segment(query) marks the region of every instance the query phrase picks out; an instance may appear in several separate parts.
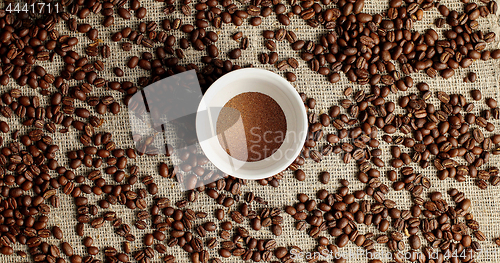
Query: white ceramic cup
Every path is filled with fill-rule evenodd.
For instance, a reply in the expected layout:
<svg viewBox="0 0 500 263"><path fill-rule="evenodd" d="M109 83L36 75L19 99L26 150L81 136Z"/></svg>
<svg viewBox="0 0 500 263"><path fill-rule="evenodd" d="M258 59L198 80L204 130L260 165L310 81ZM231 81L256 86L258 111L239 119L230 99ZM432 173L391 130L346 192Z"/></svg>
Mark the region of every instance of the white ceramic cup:
<svg viewBox="0 0 500 263"><path fill-rule="evenodd" d="M199 105L196 117L196 131L200 146L207 157L217 168L223 172L238 178L254 180L262 179L275 175L284 170L291 164L300 153L306 137L308 128L306 111L303 102L294 87L285 79L271 71L253 68L246 68L231 72L223 76L211 85L204 95ZM286 119L287 131L283 143L277 151L267 158L259 161L251 162L242 161L234 158L227 153L220 144L216 132L217 119L221 109L231 99L237 95L248 92L258 92L269 96L277 102L283 111Z"/></svg>

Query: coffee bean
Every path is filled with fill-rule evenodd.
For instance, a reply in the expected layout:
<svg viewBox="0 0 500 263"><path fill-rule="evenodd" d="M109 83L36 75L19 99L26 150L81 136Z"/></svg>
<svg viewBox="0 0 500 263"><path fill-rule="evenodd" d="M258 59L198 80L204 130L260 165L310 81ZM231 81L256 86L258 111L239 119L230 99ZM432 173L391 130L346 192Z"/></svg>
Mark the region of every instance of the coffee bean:
<svg viewBox="0 0 500 263"><path fill-rule="evenodd" d="M277 70L287 70L289 67L289 65L287 61L285 60L284 60L280 62L275 66L279 69Z"/></svg>
<svg viewBox="0 0 500 263"><path fill-rule="evenodd" d="M230 52L228 56L230 57L228 58L234 59L238 59L241 55L241 50L237 48L235 49L234 49L231 51Z"/></svg>
<svg viewBox="0 0 500 263"><path fill-rule="evenodd" d="M304 171L300 169L296 171L295 172L295 178L300 181L304 181L306 177L306 175Z"/></svg>
<svg viewBox="0 0 500 263"><path fill-rule="evenodd" d="M279 247L274 250L274 255L279 259L281 259L285 257L288 253L287 249L283 247Z"/></svg>
<svg viewBox="0 0 500 263"><path fill-rule="evenodd" d="M88 31L90 32L87 32L87 36L90 40L95 41L96 41L99 36L99 31L96 29L93 28Z"/></svg>
<svg viewBox="0 0 500 263"><path fill-rule="evenodd" d="M214 58L218 57L219 53L218 48L214 45L209 45L207 48L207 52L210 57ZM241 52L240 53L241 55Z"/></svg>
<svg viewBox="0 0 500 263"><path fill-rule="evenodd" d="M72 246L68 243L67 242L63 242L61 245L62 252L69 257L73 256L73 250Z"/></svg>
<svg viewBox="0 0 500 263"><path fill-rule="evenodd" d="M224 210L220 209L218 209L215 211L216 217L218 220L222 220L224 217Z"/></svg>
<svg viewBox="0 0 500 263"><path fill-rule="evenodd" d="M83 118L89 118L90 114L90 113L87 109L83 108L79 108L75 110L75 114L80 117Z"/></svg>
<svg viewBox="0 0 500 263"><path fill-rule="evenodd" d="M271 51L275 51L277 47L275 42L272 40L266 40L264 44L265 47Z"/></svg>
<svg viewBox="0 0 500 263"><path fill-rule="evenodd" d="M488 98L487 100L486 98L486 103L488 107L492 108L492 109L497 107L497 102L496 100L492 98Z"/></svg>
<svg viewBox="0 0 500 263"><path fill-rule="evenodd" d="M234 34L233 33L232 39L236 41L237 41L243 37L243 33L240 31L238 32Z"/></svg>
<svg viewBox="0 0 500 263"><path fill-rule="evenodd" d="M229 258L231 255L231 254L230 250L222 248L222 249L219 250L219 255L225 258Z"/></svg>
<svg viewBox="0 0 500 263"><path fill-rule="evenodd" d="M273 39L275 35L274 32L274 31L269 30L265 30L264 32L263 30L263 37L267 39Z"/></svg>
<svg viewBox="0 0 500 263"><path fill-rule="evenodd" d="M262 21L261 17L252 17L250 20L250 24L253 26L259 26L262 22Z"/></svg>
<svg viewBox="0 0 500 263"><path fill-rule="evenodd" d="M124 74L123 70L118 67L115 67L113 70L113 71L117 77L123 77L124 75Z"/></svg>
<svg viewBox="0 0 500 263"><path fill-rule="evenodd" d="M115 115L119 113L120 111L121 106L116 102L113 102L113 103L109 105L109 108L110 112L114 114Z"/></svg>
<svg viewBox="0 0 500 263"><path fill-rule="evenodd" d="M326 184L328 184L330 180L330 173L326 172L321 172L320 175L319 179L321 183Z"/></svg>
<svg viewBox="0 0 500 263"><path fill-rule="evenodd" d="M136 67L137 66L139 62L139 58L136 56L134 56L130 58L127 64L128 67L132 69Z"/></svg>
<svg viewBox="0 0 500 263"><path fill-rule="evenodd" d="M288 26L290 23L290 19L288 18L289 17L283 14L279 14L278 17L278 21L283 25Z"/></svg>
<svg viewBox="0 0 500 263"><path fill-rule="evenodd" d="M61 229L57 226L55 226L52 228L52 232L55 238L59 239L59 240L63 238L63 233Z"/></svg>
<svg viewBox="0 0 500 263"><path fill-rule="evenodd" d="M290 82L295 82L296 80L297 79L295 74L291 72L287 72L285 73L286 79Z"/></svg>
<svg viewBox="0 0 500 263"><path fill-rule="evenodd" d="M120 254L117 254L116 258L121 262L129 262L129 257L128 255L123 253L118 253Z"/></svg>
<svg viewBox="0 0 500 263"><path fill-rule="evenodd" d="M261 64L265 64L269 63L269 55L265 53L261 53L259 56L259 62L261 62Z"/></svg>
<svg viewBox="0 0 500 263"><path fill-rule="evenodd" d="M294 69L298 68L299 65L297 60L293 58L288 58L287 61L290 66Z"/></svg>
<svg viewBox="0 0 500 263"><path fill-rule="evenodd" d="M125 51L130 51L132 48L132 44L128 42L123 42L121 45L122 49Z"/></svg>
<svg viewBox="0 0 500 263"><path fill-rule="evenodd" d="M279 57L277 53L275 52L271 52L269 55L269 64L274 64L278 61Z"/></svg>
<svg viewBox="0 0 500 263"><path fill-rule="evenodd" d="M131 14L130 13L127 9L123 8L119 8L117 12L119 16L123 18L123 19L127 19L127 20L131 18Z"/></svg>
<svg viewBox="0 0 500 263"><path fill-rule="evenodd" d="M120 41L123 37L120 31L116 33L111 36L112 41L116 42ZM96 56L97 54L97 48L95 47L90 47L86 49L87 54L91 56Z"/></svg>
<svg viewBox="0 0 500 263"><path fill-rule="evenodd" d="M14 252L13 248L12 248L9 246L5 246L1 248L0 249L0 253L4 255L12 255Z"/></svg>
<svg viewBox="0 0 500 263"><path fill-rule="evenodd" d="M131 2L135 5L131 6L131 9L135 11L135 14L137 18L141 19L145 17L146 15L146 9L144 7L140 7L140 3L137 1L135 1Z"/></svg>
<svg viewBox="0 0 500 263"><path fill-rule="evenodd" d="M109 46L108 45L104 45L101 49L101 54L103 58L109 58L111 55L111 51Z"/></svg>
<svg viewBox="0 0 500 263"><path fill-rule="evenodd" d="M144 59L140 59L137 64L139 67L145 70L151 70L152 67L150 62L148 60Z"/></svg>
<svg viewBox="0 0 500 263"><path fill-rule="evenodd" d="M85 33L89 32L92 27L90 24L79 24L77 28L77 31L81 33Z"/></svg>
<svg viewBox="0 0 500 263"><path fill-rule="evenodd" d="M477 78L477 74L473 72L472 72L468 74L466 78L468 82L475 82Z"/></svg>
<svg viewBox="0 0 500 263"><path fill-rule="evenodd" d="M8 133L10 130L10 128L7 122L3 121L0 121L0 131L4 133Z"/></svg>
<svg viewBox="0 0 500 263"><path fill-rule="evenodd" d="M349 241L349 237L345 234L344 234L340 236L339 236L336 241L336 243L338 247L342 247L346 246Z"/></svg>
<svg viewBox="0 0 500 263"><path fill-rule="evenodd" d="M275 224L274 223L271 227L271 232L276 236L281 236L282 234L282 229L281 225Z"/></svg>
<svg viewBox="0 0 500 263"><path fill-rule="evenodd" d="M420 249L421 245L421 243L420 239L417 235L413 235L409 237L409 243L411 248L414 249Z"/></svg>

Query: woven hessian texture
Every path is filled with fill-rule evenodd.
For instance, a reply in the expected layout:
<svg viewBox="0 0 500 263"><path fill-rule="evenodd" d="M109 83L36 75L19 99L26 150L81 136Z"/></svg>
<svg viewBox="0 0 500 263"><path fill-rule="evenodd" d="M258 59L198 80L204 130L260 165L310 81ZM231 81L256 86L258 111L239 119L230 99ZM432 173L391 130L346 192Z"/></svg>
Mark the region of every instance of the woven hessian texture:
<svg viewBox="0 0 500 263"><path fill-rule="evenodd" d="M309 159L303 167L308 179L301 182L296 180L290 171L286 172L278 188L260 185L252 181L242 188L243 193L251 191L268 201L270 206L283 208L296 203L297 193L306 193L312 198L320 188L333 192L340 186L339 179L348 179L351 183L350 188L354 191L366 187L355 178L358 170L354 161L347 165L342 162L342 155L331 154L318 164ZM489 186L486 190L480 190L469 177L463 184L451 179L443 181L437 180L435 167L423 169L411 164L417 171L431 179L432 187L428 191L440 191L444 193L451 188L457 188L473 201L472 213L487 237L487 241L480 243L486 251L477 257L476 262L498 262L500 258L499 252L493 240L500 235L500 187ZM476 88L482 91L483 99L491 97L499 100L500 65L498 60L475 61L470 68L456 70L455 76L447 80L440 78L431 79L421 72L412 74L415 83L422 81L428 82L431 92L442 91L462 94L471 102L470 90ZM311 71L308 65L300 59L298 51L293 51L286 40L278 43L279 61L291 57L297 58L300 67L293 70L298 80L291 84L298 90L317 100L316 113L327 112L330 106L337 104L344 98L343 90L351 85L355 91L362 89L368 91L369 87L350 83L342 73L341 82L330 84L325 77ZM130 69L125 66L128 58L146 51L153 53L155 49L149 49L135 44L130 52L121 51L120 42L111 42L110 36L127 25L136 30L139 20L133 16L131 20L124 20L115 14L115 24L107 29L101 25L102 15L91 14L85 21L100 30L100 38L112 48L111 57L103 60L107 69L98 75L109 81L134 81L149 74L138 67ZM226 59L228 51L241 45L230 37L240 30L249 40L249 48L242 51L242 56L232 62L242 66L251 65L283 74L272 65L261 65L258 61L258 54L268 52L263 46L262 30L273 30L282 27L272 15L264 19L259 27L251 27L246 21L243 26L225 25L220 29L208 27L219 34L218 45L222 59ZM76 253L83 256L87 253L82 243L82 238L75 234L76 208L71 197L58 192L61 199L61 207L51 209L49 226L57 225L64 231L64 238L60 241L50 237L47 242L58 246L63 241L71 243ZM125 148L133 147L128 112L122 102L122 93L99 87L92 92L93 96L111 95L123 106L118 116L108 113L104 116L105 122L96 132L111 132L118 147ZM274 237L268 228L264 228L259 232L253 231L246 220L243 224L255 238L274 238L281 247L297 246L306 251L314 251L318 241L295 229L296 220L283 212L283 235ZM173 203L186 197L186 193L180 191L174 180L159 177L157 168L160 161L170 163L169 157L160 156L142 156L128 162L128 166L139 165L142 176L152 175L159 187L158 196L168 197ZM94 238L94 245L102 249L97 258L104 259L102 248L112 245L122 252L123 238L115 234L112 226L107 222L101 229L92 229L86 225L85 234ZM82 147L78 140L81 133L72 128L69 133L53 135L54 141L60 148L57 159L62 166L67 164L66 152ZM153 229L139 230L132 226L136 219L135 212L121 205L114 205L109 209L116 211L118 216L131 226L136 239L132 244L133 252L143 248L143 233L151 233ZM317 40L326 30L320 27L311 29L299 16L294 16L288 30L294 30L300 40ZM155 21L159 24L166 17L163 13L164 3L148 0L143 0L141 4L149 10L143 21ZM202 193L196 202L187 206L195 211L204 211L208 213L207 219L214 220L213 209L224 208ZM487 19L479 18L480 29L497 33L496 41L487 45L488 49L499 48L500 21L498 16L491 15ZM437 29L432 22L440 15L435 8L425 13L423 20L415 23L415 29L422 33L428 28L433 28L440 33L443 29ZM391 191L387 197L398 202L397 209L410 209L412 202L408 191ZM60 23L58 29L63 34L78 36L79 43L76 49L82 55L84 47L91 43L85 35L67 31L65 23ZM387 1L366 1L364 11L373 14L381 12L389 7ZM189 48L180 64L195 63L201 67L200 57L206 54ZM176 245L166 252L175 256L178 262L190 262L189 255ZM58 76L63 63L57 55L54 63L42 63L48 72ZM318 177L320 171L329 171L333 178L328 185L319 184ZM8 121L12 131L18 129L26 131L17 118L7 119L0 116L0 120ZM13 255L0 257L0 262L28 262L32 260ZM455 0L442 0L452 10L462 10L464 4ZM470 72L475 72L479 75L476 83L464 83L463 78ZM384 151L382 160L390 160L389 145L382 141L380 148ZM193 21L178 10L168 18L182 18L184 22ZM475 104L474 113L478 114L487 107L483 100ZM117 66L125 71L125 77L117 78L111 70ZM379 233L375 227L358 226L360 233L372 232ZM487 166L499 165L499 155L492 155ZM23 95L36 95L39 91L24 87L22 91ZM390 95L390 100L417 90L413 88L405 92ZM102 197L88 195L89 203L96 204ZM242 262L240 257L223 258L223 262ZM358 248L351 243L340 251L354 251ZM387 246L376 244L377 251L388 252ZM218 257L218 248L210 250L210 258ZM217 231L208 233L207 238L217 236L221 230L219 226ZM2 87L2 91L17 87L12 80L7 87ZM13 249L26 251L26 246L16 244ZM11 141L10 135L4 135L4 147ZM85 175L89 168L80 168L77 173ZM496 132L500 132L498 120L489 120L497 126ZM107 182L113 182L111 176L102 173ZM386 176L381 176L382 182L390 186ZM89 107L76 100L76 107ZM175 31L177 39L187 34ZM331 126L325 129L326 134L335 130ZM365 258L348 262L368 262ZM390 168L385 166L381 171L384 175ZM160 262L161 258L156 254L154 262ZM140 182L132 188L145 187ZM335 238L324 232L333 243ZM252 203L254 209L264 206ZM208 220L197 220L195 226ZM448 195L444 194L445 199L452 204ZM431 101L439 105L434 95ZM225 207L227 220L229 210ZM152 203L150 195L147 203ZM105 211L100 208L99 215Z"/></svg>

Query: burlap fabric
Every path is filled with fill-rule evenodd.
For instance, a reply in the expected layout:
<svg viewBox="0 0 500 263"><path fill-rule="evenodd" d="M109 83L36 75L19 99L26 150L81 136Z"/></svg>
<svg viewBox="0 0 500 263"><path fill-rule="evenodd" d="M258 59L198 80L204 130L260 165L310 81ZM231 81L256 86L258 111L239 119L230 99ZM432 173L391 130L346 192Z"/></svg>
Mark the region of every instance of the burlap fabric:
<svg viewBox="0 0 500 263"><path fill-rule="evenodd" d="M317 164L309 160L303 168L308 178L302 182L297 181L290 172L286 172L277 189L251 182L243 188L243 193L250 191L263 198L272 206L282 207L296 203L296 193L305 193L312 197L322 188L333 191L339 187L339 179L351 180L351 189L358 190L364 187L356 178L357 167L354 163L344 164L339 155L330 155ZM491 186L481 191L469 177L466 182L458 183L453 180L438 181L435 168L421 169L413 165L420 172L430 178L432 183L431 191L445 191L454 187L464 192L473 202L472 212L487 237L487 242L481 242L484 252L477 257L477 262L500 262L500 253L492 239L500 236L500 188ZM428 83L432 92L441 90L463 94L470 102L469 90L473 88L481 89L484 98L500 99L500 61L491 60L486 62L477 60L470 68L457 70L453 78L446 80L441 78L431 79L422 73L412 74L415 82L424 81ZM311 71L308 65L299 59L299 53L291 49L287 41L277 43L280 60L293 56L300 61L299 69L292 70L299 78L293 84L298 90L317 100L316 112L323 112L343 98L342 91L350 85L356 90L368 88L349 83L343 74L341 81L331 85L325 77ZM141 68L129 69L124 65L129 57L154 50L135 45L130 53L122 51L119 43L109 41L111 34L126 26L136 29L139 21L134 17L128 21L115 15L115 24L107 29L101 25L102 15L92 15L84 22L91 24L100 31L100 38L112 48L111 58L104 59L106 70L98 74L108 80L125 80L136 81L138 77L148 75ZM249 39L249 46L234 63L244 66L249 64L283 74L271 65L261 65L256 58L262 52L268 52L263 47L262 30L282 28L273 15L263 19L263 24L255 28L245 23L240 27L225 25L220 29L212 29L219 34L218 46L223 60L227 57L228 51L240 45L230 37L239 30ZM76 254L84 256L87 252L75 231L76 219L76 209L72 199L60 192L61 206L51 211L49 225L58 225L64 232L63 240L72 244ZM274 237L268 228L256 233L248 225L248 220L244 224L254 238L276 238L279 246L297 246L306 251L313 251L317 245L316 240L295 229L295 220L284 213L283 235ZM128 163L140 166L142 176L151 174L159 186L158 196L168 197L174 202L185 198L186 192L180 192L174 180L161 178L157 173L158 162L170 162L166 156L143 156ZM122 111L117 115L108 114L104 115L105 123L97 132L111 132L118 147L126 148L133 147L127 109L122 103ZM113 246L122 251L123 238L116 235L110 223L97 230L86 227L84 235L93 237L95 246L102 248L98 258L103 258L102 247ZM79 133L72 129L69 133L63 134L56 133L53 137L55 142L60 148L58 160L61 164L67 164L66 152L82 147L78 141ZM324 29L308 27L299 17L293 17L291 25L287 29L295 31L300 40L318 40ZM148 0L141 2L148 10L147 17L142 21L155 21L160 24L165 17L163 13L164 3ZM208 211L208 219L213 219L213 209L222 207L202 193L197 202L186 206L196 211ZM497 33L497 40L487 48L499 48L500 21L498 16L491 16L486 19L479 18L480 28ZM432 24L439 15L437 9L425 13L423 20L415 24L416 29L421 32L430 27L442 32ZM398 209L408 209L412 203L407 191L396 192L392 191L387 196L398 202ZM82 34L70 32L62 22L58 28L62 34L79 37L77 51L84 55L83 50L91 41ZM116 204L112 209L129 225L134 224L136 212ZM387 7L387 1L365 1L365 11L372 14L384 11ZM182 64L195 63L201 66L200 57L206 54L189 48L185 53L186 57L181 60ZM133 252L143 248L143 234L152 232L151 228L141 231L132 226L132 233L138 238L132 244ZM189 255L177 246L168 249L167 254L175 255L177 262L190 262ZM122 93L101 88L91 92L94 96L111 95L121 103ZM43 63L50 73L57 75L63 65L57 55L55 63ZM333 177L329 185L321 185L317 179L320 171L329 171ZM28 262L32 260L13 255L0 257L0 262ZM458 1L444 0L440 2L447 5L452 10L462 10L463 4ZM462 81L468 72L476 72L479 79L474 83L466 83ZM20 125L17 118L7 120L12 130L20 129L23 133L26 129ZM125 71L125 77L119 79L112 72L112 68L119 66ZM389 145L381 143L385 161L389 160ZM379 232L373 227L360 226L360 233ZM474 112L478 113L487 106L482 101L475 104ZM178 17L187 22L193 20L177 11L170 18ZM24 87L22 95L36 95L37 91ZM500 158L493 155L488 165L498 165ZM231 257L223 262L234 262L241 261L240 257ZM377 251L388 252L385 245L376 245ZM210 258L219 257L216 248L210 251ZM356 251L356 247L351 243L343 251ZM61 241L51 238L46 241L59 246ZM90 203L94 203L101 198L90 194ZM16 244L13 249L26 251L26 247ZM11 141L10 136L4 135L4 146ZM209 233L207 237L215 237L220 231L219 227L216 232ZM363 257L348 262L368 262ZM17 86L12 81L3 91ZM85 174L87 168L80 168L77 174ZM177 30L174 34L179 38L185 34ZM113 181L109 175L103 175L109 183ZM390 185L388 180L382 175L381 181ZM133 189L145 186L138 182ZM160 257L156 254L154 261L159 263ZM391 168L381 168L382 174ZM497 127L500 121L492 120ZM404 93L416 92L414 88ZM447 201L451 202L448 195L444 195ZM335 240L325 233L332 242ZM325 131L333 132L331 127ZM151 196L146 200L151 203ZM201 223L207 220L197 220Z"/></svg>

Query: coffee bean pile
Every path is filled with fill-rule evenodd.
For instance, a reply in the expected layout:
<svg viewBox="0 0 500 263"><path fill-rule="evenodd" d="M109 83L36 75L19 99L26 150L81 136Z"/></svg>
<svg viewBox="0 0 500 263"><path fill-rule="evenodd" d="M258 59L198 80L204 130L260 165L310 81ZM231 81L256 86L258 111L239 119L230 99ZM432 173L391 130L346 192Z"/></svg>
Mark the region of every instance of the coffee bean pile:
<svg viewBox="0 0 500 263"><path fill-rule="evenodd" d="M343 153L343 162L348 163L353 159L357 162L360 172L357 178L364 183L369 183L371 179L380 177L379 169L387 165L380 157L382 152L379 148L380 143L377 139L378 130L383 131L382 140L391 145L391 153L393 159L388 162L391 167L397 169L415 162L425 169L431 164L438 170L438 178L443 180L449 177L461 182L466 180L466 176L477 179L477 185L484 190L489 180L494 185L498 185L498 167L490 167L485 170L477 170L488 162L491 154L499 154L495 147L500 141L500 135L496 134L486 137L483 132L494 132L495 126L487 120L499 118L496 102L493 98L487 98L486 103L491 110L485 110L481 116L476 116L473 112L475 103L468 103L462 94L448 94L441 91L435 94L441 103L441 108L437 109L434 104L426 102L432 95L427 84L422 82L416 85L422 94L411 94L400 97L398 105L391 101L386 102L378 87L372 87L371 93L366 95L363 89L353 94L354 100L345 99L341 101L341 106L331 106L329 114L323 113L318 117L314 111L309 111L309 135L302 152L302 157L298 157L290 168L295 171L295 177L300 181L305 180L306 175L299 167L304 164L304 158L310 158L317 162L332 153ZM403 182L395 183L394 188L399 191L416 178L411 176ZM315 99L303 97L307 107L314 109ZM332 126L338 131L324 136L323 128ZM328 183L330 176L327 172L320 174L320 182ZM388 175L388 179L393 182L397 180L397 173L393 169ZM327 142L320 151L315 149L323 137ZM406 114L393 114L398 106L406 110ZM477 100L481 99L481 92L475 89L472 96ZM412 167L405 167L412 171L403 171L404 177L413 174ZM468 165L461 165L455 158L462 157ZM422 183L429 189L430 183L426 177ZM348 114L341 114L341 108L347 109ZM352 89L348 88L344 94L352 94ZM404 152L401 147L410 149L410 153ZM391 135L398 132L403 135ZM410 185L410 190L414 187Z"/></svg>
<svg viewBox="0 0 500 263"><path fill-rule="evenodd" d="M462 94L434 93L427 83L415 83L409 74L421 71L433 78L452 78L457 68L468 68L477 60L500 59L500 50L487 48L496 38L496 33L479 31L479 20L499 11L495 1L485 0L478 4L464 1L463 11L449 10L446 5L428 0L390 0L388 9L381 14L363 13L364 0L281 1L277 0L244 0L237 4L231 0L163 1L165 18L161 22L143 21L149 11L147 0L49 0L45 3L60 4L61 11L46 9L24 12L0 11L0 86L15 83L18 87L1 91L0 114L9 121L0 120L0 182L2 198L0 208L0 253L48 263L151 262L156 256L169 263L183 260L169 250L177 245L188 253L192 262L222 262L219 258L240 258L244 260L294 262L290 250L303 251L299 246L286 247L277 239L254 236L255 231L268 231L276 237L283 235L283 215L294 217L298 231L305 231L319 243L315 250L321 255L339 251L350 242L373 253L376 243L386 244L397 262L403 262L402 253L409 246L413 261L428 262L433 252L439 253L436 262L443 262L449 254L466 252L462 262L474 262L474 254L482 249L479 242L487 239L470 213L471 201L455 188L449 194L455 205L448 205L441 192L432 190L430 180L410 165L417 164L422 169L435 168L438 179L453 178L461 183L471 177L480 189L499 184L498 168L487 165L491 154L500 154L500 135L494 133L493 119L499 119L500 111L495 98L482 98L481 90L471 90L474 101L484 101L488 108L479 114L473 113L480 104L468 102ZM132 96L148 85L168 76L194 69L203 91L225 73L242 68L231 61L240 58L251 43L242 31L232 36L240 48L220 51L217 44L221 30L229 24L257 26L274 15L281 26L275 30L262 30L263 45L270 53L255 54L255 62L275 65L291 83L299 78L293 72L303 61L333 84L341 80L341 71L354 86L345 89L344 98L325 112L317 110L315 99L301 92L309 121L309 132L302 151L289 168L298 181L304 181L307 175L301 168L309 159L318 163L331 154L342 154L343 163L357 162L357 177L367 188L351 192L348 181L342 179L339 189L320 189L314 197L299 193L294 206L274 207L256 193L244 191L248 182L210 169L208 159L193 146L177 153L169 144L164 148L167 156L177 155L183 163L176 167L163 162L158 164L159 177L141 174L140 167L129 163L145 155L158 155L152 138L133 134L138 149L124 148L113 140L113 133L98 131L104 123L103 115L120 113L123 104L140 116L145 111L130 103ZM83 255L76 254L59 226L48 227L51 209L60 207L60 195L72 196L75 207L76 231L86 249ZM128 57L124 63L130 69L141 69L149 75L134 81L110 81L101 76L109 69L119 78L126 75L119 64L107 69L106 60L113 56L110 46L117 44L125 53L138 46L142 55ZM174 202L158 194L158 181L185 178L189 190L185 198ZM96 247L88 229L98 229L110 223L123 247ZM316 42L300 40L291 28L295 15L314 28L324 28L326 33ZM381 169L389 164L393 169L386 174L395 191L408 190L414 204L408 209L386 197L392 189L380 181ZM52 138L75 129L78 134L78 148L59 154L67 159L67 165L55 157L59 150ZM413 27L432 8L437 8L441 16L434 21L437 28L447 28L441 38L433 28L419 34ZM92 16L99 16L103 27L110 27L119 19L128 23L120 31L104 34L85 21ZM278 43L285 40L300 54L301 62L294 58L278 58ZM199 196L205 194L220 207L213 211L195 211ZM126 224L112 208L127 207L134 216L134 225ZM287 174L283 172L257 183L277 187ZM47 72L43 65L54 61L58 55L64 64L58 72ZM186 49L200 52L199 63L184 64ZM331 184L331 173L324 171L317 176L322 185ZM391 145L392 160L383 160L382 143ZM83 35L93 42L79 52L76 48ZM376 229L379 234L358 232L360 224ZM195 19L192 24L171 16L178 13ZM478 75L469 71L463 82L475 82ZM25 126L20 130L10 130L15 120ZM389 101L390 94L404 93L395 101ZM13 251L16 244L24 245L26 251ZM324 130L331 125L336 131L325 135ZM61 243L50 244L47 238L52 236ZM207 220L208 213L214 213L216 221ZM27 87L40 95L28 96ZM144 235L136 238L132 227ZM434 95L441 105L430 103ZM308 261L324 262L317 256ZM132 15L142 22L133 24ZM184 35L177 40L174 32ZM426 258L416 258L420 251ZM208 233L218 231L216 238ZM357 84L371 86L367 90ZM347 262L341 258L334 262Z"/></svg>
<svg viewBox="0 0 500 263"><path fill-rule="evenodd" d="M410 245L411 261L426 262L430 259L436 259L443 260L454 253L467 254L463 259L465 263L473 259L475 253L481 251L481 247L478 241L485 241L486 237L479 229L479 224L468 211L471 207L471 201L456 189L450 189L449 194L456 205L451 207L444 199L441 192L430 192L430 201L414 194L413 205L409 210L401 210L397 208L398 203L384 196L390 190L386 187L372 193L366 190L360 190L350 193L348 180L341 180L341 185L334 194L325 189L318 190L315 198L302 193L297 196L299 202L292 206L286 206L285 211L297 220L296 229L300 231L307 231L308 235L317 239L318 243L316 250L310 253L318 252L313 260L318 260L320 256L327 257L331 254L335 255L350 242L367 250L367 255L375 255L378 251L374 248L375 243L386 244L395 262L404 262L406 242ZM376 235L371 232L360 234L357 224L376 227L382 234ZM373 196L374 203L362 199L367 195ZM327 233L336 239L332 242L323 235ZM428 242L429 246L423 246L420 235ZM376 258L369 262L382 262ZM284 257L291 255L284 252Z"/></svg>

